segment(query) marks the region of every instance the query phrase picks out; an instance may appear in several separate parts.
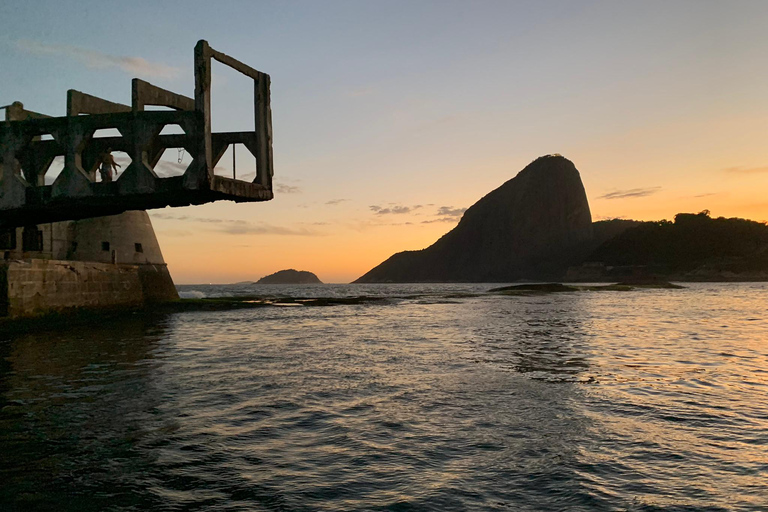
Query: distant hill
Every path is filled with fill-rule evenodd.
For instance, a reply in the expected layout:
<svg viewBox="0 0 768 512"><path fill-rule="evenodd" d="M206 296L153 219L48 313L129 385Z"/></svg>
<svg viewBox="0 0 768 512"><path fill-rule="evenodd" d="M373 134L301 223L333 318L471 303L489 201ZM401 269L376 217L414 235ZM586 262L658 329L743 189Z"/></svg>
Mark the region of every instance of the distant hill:
<svg viewBox="0 0 768 512"><path fill-rule="evenodd" d="M598 221L593 223L593 228L592 251L609 240L617 236L627 230L643 223L641 221L622 219L611 219Z"/></svg>
<svg viewBox="0 0 768 512"><path fill-rule="evenodd" d="M632 266L645 268L644 273L676 277L683 280L730 278L768 278L768 224L737 218L710 218L708 210L697 214L685 213L676 214L674 221L642 222L605 241L587 257L587 261L613 267Z"/></svg>
<svg viewBox="0 0 768 512"><path fill-rule="evenodd" d="M313 284L322 283L314 273L306 271L298 271L294 269L286 269L274 273L258 280L256 284Z"/></svg>
<svg viewBox="0 0 768 512"><path fill-rule="evenodd" d="M564 274L566 268L587 254L592 248L592 221L586 194L578 171L571 161L559 155L548 155L535 160L513 178L488 194L468 209L457 226L431 246L422 250L397 253L355 281L359 283L390 282L507 282L522 279L555 279Z"/></svg>

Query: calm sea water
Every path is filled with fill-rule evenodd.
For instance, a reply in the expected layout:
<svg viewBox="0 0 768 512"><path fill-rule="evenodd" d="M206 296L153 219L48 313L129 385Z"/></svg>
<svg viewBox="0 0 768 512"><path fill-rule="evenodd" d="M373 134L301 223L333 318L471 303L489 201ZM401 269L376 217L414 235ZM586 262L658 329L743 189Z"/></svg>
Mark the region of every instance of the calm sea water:
<svg viewBox="0 0 768 512"><path fill-rule="evenodd" d="M275 287L250 285L180 287L185 296L246 294L313 297L375 295L390 299L368 304L139 315L102 325L26 335L0 335L0 510L239 510L537 510L675 511L768 510L768 284L691 284L687 289L576 293L521 297L484 294L491 285L332 286Z"/></svg>

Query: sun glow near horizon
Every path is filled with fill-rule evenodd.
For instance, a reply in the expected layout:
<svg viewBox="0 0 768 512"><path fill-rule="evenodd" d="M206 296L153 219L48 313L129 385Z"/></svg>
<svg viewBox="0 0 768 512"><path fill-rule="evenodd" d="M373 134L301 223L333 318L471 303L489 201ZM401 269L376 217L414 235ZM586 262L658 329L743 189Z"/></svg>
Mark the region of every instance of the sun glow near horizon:
<svg viewBox="0 0 768 512"><path fill-rule="evenodd" d="M457 225L464 210L493 189L476 193L458 206L438 206L434 203L419 204L404 202L368 205L361 201L349 200L314 206L295 206L291 215L282 218L264 214L260 207L249 208L257 220L244 220L245 215L237 215L240 219L211 223L204 217L180 215L168 219L164 213L150 212L165 256L175 280L180 284L221 283L257 280L276 271L289 268L312 271L325 283L346 283L352 281L399 251L425 249ZM620 189L604 189L601 194L587 190L593 221L617 218L647 221L672 220L677 213L696 213L708 209L713 217L741 217L763 222L768 218L768 203L761 194L768 184L768 173L745 167L734 170L717 169L710 173L714 192L699 192L679 186ZM582 178L589 178L589 171L575 162L581 168ZM219 210L219 207L195 207L194 210ZM307 209L312 211L311 221L306 215ZM736 187L729 181L736 181L740 186ZM697 185L707 184L703 178Z"/></svg>

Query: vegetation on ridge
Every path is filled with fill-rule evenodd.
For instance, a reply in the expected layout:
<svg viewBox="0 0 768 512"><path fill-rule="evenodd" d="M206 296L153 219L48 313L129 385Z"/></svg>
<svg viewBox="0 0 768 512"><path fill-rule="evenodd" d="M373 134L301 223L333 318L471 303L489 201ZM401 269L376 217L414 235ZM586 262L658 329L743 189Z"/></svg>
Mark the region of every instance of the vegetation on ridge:
<svg viewBox="0 0 768 512"><path fill-rule="evenodd" d="M689 272L704 267L737 273L768 271L768 224L739 218L711 218L707 209L697 214L683 213L676 214L674 221L642 222L607 240L590 255L588 260L615 266L645 266L659 273L672 273Z"/></svg>

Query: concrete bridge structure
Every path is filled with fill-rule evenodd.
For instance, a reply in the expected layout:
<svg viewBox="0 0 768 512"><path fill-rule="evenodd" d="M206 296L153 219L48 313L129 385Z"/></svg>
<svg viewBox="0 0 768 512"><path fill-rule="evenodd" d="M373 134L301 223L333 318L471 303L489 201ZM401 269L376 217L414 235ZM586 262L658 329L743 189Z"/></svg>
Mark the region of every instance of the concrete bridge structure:
<svg viewBox="0 0 768 512"><path fill-rule="evenodd" d="M195 98L188 98L134 78L131 106L116 103L74 90L67 91L67 116L52 117L26 110L19 101L5 107L5 122L0 121L0 255L0 319L33 316L76 309L135 308L179 299L145 209L201 204L219 200L245 202L272 200L273 159L269 76L211 48L206 41L200 40L194 50ZM211 64L213 59L253 79L255 125L253 131L211 133ZM252 181L216 175L213 170L230 145L242 144L256 159L256 175ZM180 176L162 177L155 169L166 149L185 150L193 157ZM97 181L97 170L108 152L125 152L131 160L116 181ZM64 167L54 180L45 178L56 157L63 157ZM168 125L177 125L176 134L161 133ZM119 135L102 137L96 132L107 129ZM168 110L149 110L145 107L164 107Z"/></svg>
<svg viewBox="0 0 768 512"><path fill-rule="evenodd" d="M124 211L201 204L218 200L231 200L241 202L272 200L272 178L273 172L270 94L270 76L212 48L202 39L194 49L195 97L191 98L160 88L136 78L132 83L132 101L130 106L112 102L74 90L67 91L67 117L50 117L26 110L17 102L7 106L5 123L0 122L0 229L117 214ZM254 131L211 133L211 60L220 62L253 79L255 124ZM214 168L229 146L234 144L242 144L256 159L256 177L251 181L215 175ZM125 152L132 161L115 182L97 182L97 168L103 155L110 150ZM183 149L193 157L181 176L161 177L154 171L164 151L173 148ZM45 176L57 156L64 156L64 167L53 183L46 185ZM184 133L168 135L160 134L167 125L178 125ZM96 131L115 128L120 136L94 137ZM145 110L147 106L168 107L169 111Z"/></svg>

